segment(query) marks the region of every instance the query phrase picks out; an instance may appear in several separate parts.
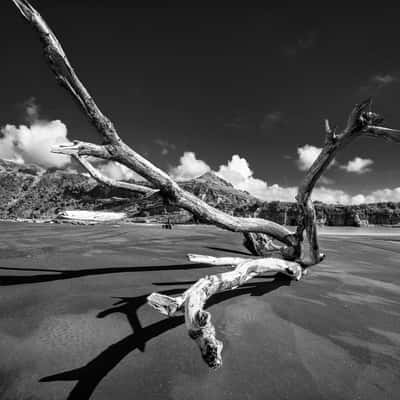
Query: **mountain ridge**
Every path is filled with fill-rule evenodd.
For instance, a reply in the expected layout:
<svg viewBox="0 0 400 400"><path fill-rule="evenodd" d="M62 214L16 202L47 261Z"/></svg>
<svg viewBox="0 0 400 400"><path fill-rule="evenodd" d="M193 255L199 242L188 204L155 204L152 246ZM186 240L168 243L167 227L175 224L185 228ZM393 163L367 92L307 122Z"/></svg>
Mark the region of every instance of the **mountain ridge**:
<svg viewBox="0 0 400 400"><path fill-rule="evenodd" d="M168 220L174 223L203 223L189 212L167 203L158 193L147 196L101 185L87 175L71 171L53 169L47 170L34 164L20 164L0 159L0 219L16 219L20 218L37 219L55 218L60 212L67 210L88 210L123 211L127 213L128 219L134 222L164 222ZM229 214L238 216L266 218L282 224L295 225L298 213L297 204L277 201L265 202L244 191L237 189L216 174L210 171L197 178L178 183L186 190L194 194L207 203ZM393 225L400 224L400 203L380 203L355 206L331 205L315 202L318 220L322 224L337 226L357 226L371 224L382 224Z"/></svg>

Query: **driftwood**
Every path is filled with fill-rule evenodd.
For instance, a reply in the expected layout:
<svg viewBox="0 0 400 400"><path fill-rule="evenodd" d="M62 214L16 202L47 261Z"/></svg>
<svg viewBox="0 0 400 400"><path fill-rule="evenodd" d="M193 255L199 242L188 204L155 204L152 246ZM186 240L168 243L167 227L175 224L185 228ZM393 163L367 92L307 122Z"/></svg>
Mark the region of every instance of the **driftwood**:
<svg viewBox="0 0 400 400"><path fill-rule="evenodd" d="M78 221L89 222L89 221L96 222L112 222L121 220L126 218L126 213L120 212L106 212L98 211L76 210L65 210L57 215L56 220Z"/></svg>
<svg viewBox="0 0 400 400"><path fill-rule="evenodd" d="M164 315L172 316L179 312L184 313L186 325L189 335L199 346L204 361L212 368L219 368L223 362L221 356L223 345L221 341L217 340L214 327L211 322L211 314L203 309L207 299L216 293L237 288L256 276L269 272L283 273L299 281L304 269L297 263L275 258L267 258L251 259L224 257L218 258L207 256L189 254L188 259L193 262L221 266L236 266L232 271L222 273L204 277L198 281L180 296L172 297L156 293L151 294L147 299L150 305Z"/></svg>
<svg viewBox="0 0 400 400"><path fill-rule="evenodd" d="M233 289L259 274L266 272L282 272L296 279L300 279L306 268L322 261L325 255L320 251L318 240L316 214L311 198L312 192L318 180L333 160L337 152L357 138L363 136L383 138L392 142L400 143L400 131L388 128L383 125L383 118L377 114L366 111L372 101L367 100L355 106L349 116L345 128L340 132L331 128L328 121L325 122L326 137L323 149L306 174L298 189L297 200L300 210L298 225L294 233L277 223L263 219L234 217L212 207L192 194L184 190L166 173L136 152L121 140L113 124L101 111L74 71L56 37L44 20L27 0L12 0L26 20L35 28L43 45L45 57L60 84L72 95L90 121L96 128L102 139L101 145L77 141L71 144L55 147L53 152L72 155L96 179L105 185L118 187L137 192L151 194L157 191L167 201L189 211L200 219L224 229L244 234L244 245L256 256L274 253L275 257L254 259L218 258L189 255L190 261L206 263L213 265L228 265L235 268L231 271L202 278L181 296L173 298L155 293L149 296L149 304L165 315L172 315L177 312L184 312L189 335L196 341L206 362L213 368L221 365L222 343L215 338L215 330L211 322L210 314L202 309L208 297L218 292ZM105 177L88 161L87 156L96 157L121 163L146 179L151 187L116 181ZM306 254L304 243L304 230L309 243L309 254ZM275 244L273 240L280 241L280 245Z"/></svg>

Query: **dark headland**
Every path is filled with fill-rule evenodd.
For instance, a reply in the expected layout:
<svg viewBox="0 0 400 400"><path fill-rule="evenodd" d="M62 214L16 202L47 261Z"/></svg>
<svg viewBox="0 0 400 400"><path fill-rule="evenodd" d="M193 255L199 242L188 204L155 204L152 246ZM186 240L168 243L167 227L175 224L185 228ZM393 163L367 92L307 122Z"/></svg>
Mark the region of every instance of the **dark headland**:
<svg viewBox="0 0 400 400"><path fill-rule="evenodd" d="M167 204L159 194L147 196L101 185L87 175L71 171L51 169L45 170L35 165L21 164L0 160L0 219L26 219L37 220L54 218L62 211L71 210L123 211L127 214L127 220L133 222L149 222L164 223L168 220L175 224L203 223L189 212ZM183 187L211 205L228 213L238 216L260 217L272 220L281 224L296 225L298 213L297 203L273 202L264 202L244 191L235 189L231 184L209 171L201 177L181 183ZM400 203L389 202L346 206L316 203L317 216L321 225L333 226L400 225Z"/></svg>

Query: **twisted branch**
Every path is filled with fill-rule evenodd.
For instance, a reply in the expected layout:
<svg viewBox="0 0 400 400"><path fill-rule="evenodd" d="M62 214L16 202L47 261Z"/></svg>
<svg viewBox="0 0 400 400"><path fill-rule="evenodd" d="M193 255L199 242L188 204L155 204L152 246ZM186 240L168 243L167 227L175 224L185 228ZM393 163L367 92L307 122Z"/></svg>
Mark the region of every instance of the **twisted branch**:
<svg viewBox="0 0 400 400"><path fill-rule="evenodd" d="M304 253L302 249L298 249L297 253L302 255L302 265L315 265L324 259L325 255L320 252L318 240L316 214L311 197L312 192L318 180L333 161L337 153L350 143L359 137L364 136L378 137L393 142L400 143L400 131L388 128L377 124L383 124L383 119L379 114L364 111L371 105L371 99L367 99L354 107L349 116L346 126L341 133L337 133L335 129L331 129L329 121L325 119L325 142L322 150L317 158L311 166L299 187L296 199L300 208L300 214L296 234L299 246L301 246L303 241L303 233L306 232L310 247L310 253L308 259L305 258Z"/></svg>
<svg viewBox="0 0 400 400"><path fill-rule="evenodd" d="M80 142L75 142L71 145L62 145L52 151L59 153L80 156L92 156L119 162L137 173L150 182L154 189L158 189L161 195L167 200L175 205L191 212L199 218L227 230L238 232L253 232L264 233L280 241L290 248L296 245L296 239L289 230L271 221L260 219L234 217L214 208L190 193L184 190L166 173L137 153L122 141L110 120L104 116L87 90L77 76L70 63L60 43L45 21L27 0L11 0L19 9L27 21L35 28L44 47L44 55L59 83L77 100L83 111L88 117L102 137L104 142L103 146ZM93 168L89 173L93 174ZM132 186L129 190L135 190Z"/></svg>
<svg viewBox="0 0 400 400"><path fill-rule="evenodd" d="M225 257L220 258L198 255L188 255L189 261L204 263L212 265L224 265L235 266L234 270L204 277L199 280L181 295L176 297L172 297L157 293L151 294L148 298L149 305L164 315L172 316L179 312L184 313L189 336L195 341L200 350L202 357L209 367L218 369L222 364L222 355L223 343L216 338L215 329L211 321L211 314L204 309L205 302L213 295L220 292L234 289L242 285L251 279L266 272L283 273L299 281L302 275L302 267L297 263L275 258L251 259Z"/></svg>
<svg viewBox="0 0 400 400"><path fill-rule="evenodd" d="M93 166L84 156L80 156L76 154L72 154L72 156L82 167L86 169L91 176L99 182L107 186L112 187L123 189L136 192L150 195L160 191L159 190L144 186L140 185L112 179L99 172L99 170L93 167Z"/></svg>
<svg viewBox="0 0 400 400"><path fill-rule="evenodd" d="M184 190L166 173L136 152L122 141L112 123L101 111L73 70L57 38L40 15L27 0L12 0L26 20L36 29L43 44L45 57L60 84L68 90L104 140L102 145L80 142L59 146L52 151L59 153L73 155L95 179L104 184L144 193L153 193L157 190L168 201L191 212L200 219L225 229L245 233L245 246L254 254L259 255L273 251L279 252L280 258L245 259L235 258L223 258L219 259L207 256L189 255L190 261L219 265L235 266L234 271L208 276L201 279L182 295L175 298L154 293L148 297L149 304L165 315L172 315L178 312L184 312L189 335L196 341L207 364L214 368L221 365L222 342L217 341L210 314L204 311L204 304L209 297L218 292L232 289L265 272L280 272L299 280L304 272L303 268L321 262L324 257L319 248L315 209L310 197L318 180L333 160L338 151L360 136L381 137L389 141L400 143L400 131L388 128L383 126L383 118L377 114L365 111L370 104L369 99L354 107L342 132L338 133L336 129L331 129L329 122L325 121L326 137L323 149L310 168L298 189L297 200L300 210L297 230L294 234L284 227L271 221L258 218L246 218L234 217L212 207L192 194ZM92 156L119 162L145 178L153 186L150 188L125 182L114 181L105 177L90 164L84 156ZM310 245L310 254L306 259L303 248L304 230ZM275 245L271 239L276 239L283 243L282 247Z"/></svg>

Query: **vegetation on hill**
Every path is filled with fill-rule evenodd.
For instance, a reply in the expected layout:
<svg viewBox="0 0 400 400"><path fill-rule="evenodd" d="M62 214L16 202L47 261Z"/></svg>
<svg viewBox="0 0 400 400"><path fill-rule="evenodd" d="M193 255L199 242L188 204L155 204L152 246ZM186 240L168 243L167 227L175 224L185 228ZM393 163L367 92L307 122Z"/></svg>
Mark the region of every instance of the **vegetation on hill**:
<svg viewBox="0 0 400 400"><path fill-rule="evenodd" d="M119 189L106 187L99 184L87 175L60 170L45 170L35 165L22 165L0 159L0 219L19 218L54 218L60 211L76 209L125 211L133 221L153 221L164 222L169 219L172 223L187 223L200 222L188 212L167 203L157 194L146 196ZM275 202L263 202L244 191L238 190L212 172L208 172L201 177L181 183L184 188L218 209L237 216L255 216L272 220L282 224L295 225L298 213L297 203ZM324 224L332 226L357 226L365 224L400 224L400 203L388 203L366 204L354 206L330 205L317 202L316 209L319 221Z"/></svg>

